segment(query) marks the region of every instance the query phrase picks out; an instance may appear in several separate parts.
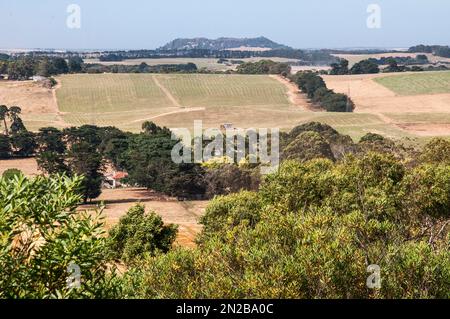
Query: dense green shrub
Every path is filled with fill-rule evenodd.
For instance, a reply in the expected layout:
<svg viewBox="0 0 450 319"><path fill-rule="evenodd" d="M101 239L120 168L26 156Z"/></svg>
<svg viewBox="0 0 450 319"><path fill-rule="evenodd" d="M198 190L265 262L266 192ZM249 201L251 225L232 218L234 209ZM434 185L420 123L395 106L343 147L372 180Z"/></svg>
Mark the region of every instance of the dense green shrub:
<svg viewBox="0 0 450 319"><path fill-rule="evenodd" d="M23 173L18 169L9 169L2 173L2 178L6 180L11 180L17 177L23 176Z"/></svg>
<svg viewBox="0 0 450 319"><path fill-rule="evenodd" d="M368 59L364 60L357 63L350 69L350 73L353 74L368 74L379 73L380 71L378 64Z"/></svg>
<svg viewBox="0 0 450 319"><path fill-rule="evenodd" d="M127 263L131 263L138 259L148 256L153 256L159 252L167 253L170 250L177 234L177 226L164 224L160 216L153 212L146 214L144 205L136 205L129 210L125 216L120 219L119 224L112 228L109 233L110 237L110 250L115 259L123 261Z"/></svg>
<svg viewBox="0 0 450 319"><path fill-rule="evenodd" d="M295 127L287 134L281 136L280 140L280 145L283 152L287 146L296 140L299 135L306 132L315 132L319 134L322 139L324 139L329 146L331 150L333 156L324 156L327 158L340 160L344 155L356 152L356 146L350 136L343 135L338 132L329 125L317 122L309 122ZM308 152L308 149L300 150L299 151Z"/></svg>
<svg viewBox="0 0 450 319"><path fill-rule="evenodd" d="M334 63L330 65L332 69L330 72L330 75L345 75L349 74L349 70L348 65L349 67L349 61L345 59L340 59L339 63Z"/></svg>
<svg viewBox="0 0 450 319"><path fill-rule="evenodd" d="M296 82L299 87L303 92L307 94L309 98L313 98L316 91L320 89L326 89L326 85L324 80L318 75L316 73L308 72L303 72L299 74L298 73L296 80Z"/></svg>
<svg viewBox="0 0 450 319"><path fill-rule="evenodd" d="M77 177L71 178L56 176L50 178L38 177L34 179L27 179L23 176L13 179L0 178L0 298L97 298L117 296L117 286L113 285L114 277L107 274L107 260L105 254L107 246L102 218L88 213L77 212L76 207L82 200L76 192L82 180ZM66 285L70 274L67 267L72 264L79 265L81 272L81 285L79 289Z"/></svg>
<svg viewBox="0 0 450 319"><path fill-rule="evenodd" d="M330 145L326 141L319 133L311 131L302 133L294 139L283 151L283 159L290 160L308 161L317 158L326 158L331 160L335 160Z"/></svg>
<svg viewBox="0 0 450 319"><path fill-rule="evenodd" d="M363 156L351 156L336 164L327 160L316 160L304 163L289 160L283 164L278 173L268 176L258 193L243 193L215 199L208 208L206 216L202 219L205 229L197 249L190 251L180 249L147 260L124 276L124 288L127 294L137 297L176 298L450 298L450 267L448 209L450 190L448 186L448 167L442 166L410 168L391 155L370 153ZM368 265L377 264L381 269L381 289L371 289L366 286Z"/></svg>
<svg viewBox="0 0 450 319"><path fill-rule="evenodd" d="M257 169L244 168L234 164L222 164L206 168L206 172L204 178L206 186L206 198L212 198L217 195L227 195L244 190L257 190L260 182L259 170Z"/></svg>
<svg viewBox="0 0 450 319"><path fill-rule="evenodd" d="M237 226L243 222L250 227L254 227L260 220L260 211L261 205L258 199L257 193L244 191L240 193L234 194L224 197L217 197L213 199L206 210L205 214L200 221L204 226L200 241L204 241L209 236L213 234L217 235L219 233L226 235L227 230Z"/></svg>
<svg viewBox="0 0 450 319"><path fill-rule="evenodd" d="M425 146L420 157L420 161L428 163L443 163L450 164L450 141L439 138L435 138L425 145Z"/></svg>

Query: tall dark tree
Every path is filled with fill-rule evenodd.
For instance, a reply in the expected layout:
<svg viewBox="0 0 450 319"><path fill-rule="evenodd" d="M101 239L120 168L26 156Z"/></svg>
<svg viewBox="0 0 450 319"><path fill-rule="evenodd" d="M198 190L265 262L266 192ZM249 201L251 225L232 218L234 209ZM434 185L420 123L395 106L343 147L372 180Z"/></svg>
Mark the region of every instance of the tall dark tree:
<svg viewBox="0 0 450 319"><path fill-rule="evenodd" d="M357 63L351 68L350 73L353 74L370 74L379 73L380 71L379 66L374 62L370 60L364 60Z"/></svg>
<svg viewBox="0 0 450 319"><path fill-rule="evenodd" d="M46 128L41 128L38 133L36 137L37 147L37 152L36 157L39 168L43 171L49 174L64 173L68 173L69 169L65 163L64 157L66 150L66 146L63 140L63 133L57 129L52 127L48 127Z"/></svg>
<svg viewBox="0 0 450 319"><path fill-rule="evenodd" d="M64 129L63 133L69 145L78 143L85 142L89 144L92 148L97 149L102 142L101 133L102 129L96 126L92 125L84 125L80 127L73 127Z"/></svg>
<svg viewBox="0 0 450 319"><path fill-rule="evenodd" d="M341 59L339 63L335 63L331 64L332 69L330 72L331 75L344 75L349 74L349 61L345 59Z"/></svg>
<svg viewBox="0 0 450 319"><path fill-rule="evenodd" d="M69 67L65 59L61 58L53 58L52 61L53 74L65 74L69 72Z"/></svg>
<svg viewBox="0 0 450 319"><path fill-rule="evenodd" d="M45 77L48 77L53 74L53 67L48 58L44 58L38 63L36 73L37 75Z"/></svg>
<svg viewBox="0 0 450 319"><path fill-rule="evenodd" d="M76 57L71 57L68 62L68 64L69 72L74 73L78 73L82 71L83 60L81 57L75 56Z"/></svg>
<svg viewBox="0 0 450 319"><path fill-rule="evenodd" d="M110 161L117 169L122 170L127 166L126 159L124 155L127 151L129 147L129 139L126 137L117 137L119 138L114 138L108 141L103 150L103 153L106 159Z"/></svg>
<svg viewBox="0 0 450 319"><path fill-rule="evenodd" d="M16 106L12 106L9 108L8 115L10 117L11 121L13 121L18 118L22 111L20 107Z"/></svg>
<svg viewBox="0 0 450 319"><path fill-rule="evenodd" d="M9 135L8 126L6 120L8 116L9 110L7 106L5 105L0 105L0 121L3 121L4 131L6 135Z"/></svg>
<svg viewBox="0 0 450 319"><path fill-rule="evenodd" d="M201 167L195 164L177 164L173 162L171 155L172 150L178 141L172 140L170 130L158 127L149 122L145 127L146 132L129 138L127 150L120 159L129 175L129 182L173 196L188 197L194 197L198 195L202 195L205 191L203 180L203 173Z"/></svg>
<svg viewBox="0 0 450 319"><path fill-rule="evenodd" d="M8 76L10 80L25 80L35 75L35 70L37 66L37 60L31 57L27 56L10 62L8 65Z"/></svg>
<svg viewBox="0 0 450 319"><path fill-rule="evenodd" d="M25 130L22 130L16 133L15 131L11 136L10 139L13 149L14 155L21 157L28 157L33 155L37 146L35 141L35 137L33 133Z"/></svg>
<svg viewBox="0 0 450 319"><path fill-rule="evenodd" d="M158 134L169 135L171 134L169 129L165 127L163 128L162 128L158 126L153 122L149 121L147 121L142 124L142 130L143 130L145 134L153 135Z"/></svg>
<svg viewBox="0 0 450 319"><path fill-rule="evenodd" d="M9 137L6 135L0 134L0 159L9 159L11 156L12 151Z"/></svg>
<svg viewBox="0 0 450 319"><path fill-rule="evenodd" d="M89 200L97 198L101 193L101 189L103 178L103 171L104 171L102 155L95 150L92 146L86 142L81 142L72 145L67 155L67 163L72 173L83 176L83 180L80 192L85 202Z"/></svg>
<svg viewBox="0 0 450 319"><path fill-rule="evenodd" d="M27 132L27 130L21 118L17 116L15 117L14 117L10 128L12 136L20 133Z"/></svg>
<svg viewBox="0 0 450 319"><path fill-rule="evenodd" d="M99 150L102 143L102 137L108 129L99 128L99 127L91 125L85 125L78 128L73 127L64 130L63 132L65 141L66 141L68 150L66 160L72 174L82 175L84 178L81 193L85 201L96 198L101 194L101 188L103 177L104 166L103 159L103 155Z"/></svg>

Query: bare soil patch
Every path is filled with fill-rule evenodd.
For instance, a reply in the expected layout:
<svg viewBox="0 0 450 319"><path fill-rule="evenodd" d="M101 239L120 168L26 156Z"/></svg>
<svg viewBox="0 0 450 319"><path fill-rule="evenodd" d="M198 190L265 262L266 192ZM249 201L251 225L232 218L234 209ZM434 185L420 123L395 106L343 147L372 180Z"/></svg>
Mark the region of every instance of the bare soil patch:
<svg viewBox="0 0 450 319"><path fill-rule="evenodd" d="M10 106L21 106L23 114L49 113L54 114L58 112L57 104L53 96L53 90L46 88L37 82L29 81L0 81L0 89L1 103Z"/></svg>
<svg viewBox="0 0 450 319"><path fill-rule="evenodd" d="M28 177L32 177L40 175L41 173L38 169L38 167L35 159L33 158L30 158L26 159L22 159L4 160L0 160L0 177L6 170L11 169L17 169L21 170L24 175Z"/></svg>
<svg viewBox="0 0 450 319"><path fill-rule="evenodd" d="M287 93L290 103L301 108L306 111L317 111L317 108L314 108L314 107L307 99L305 95L301 93L296 85L285 78L281 76L277 75L271 75L270 77L275 79L282 83L288 88L288 92Z"/></svg>
<svg viewBox="0 0 450 319"><path fill-rule="evenodd" d="M0 81L0 103L9 106L19 106L22 110L22 116L27 126L32 130L41 127L48 126L65 127L69 125L63 121L60 115L57 104L55 93L55 89L50 89L44 86L42 83L30 81Z"/></svg>

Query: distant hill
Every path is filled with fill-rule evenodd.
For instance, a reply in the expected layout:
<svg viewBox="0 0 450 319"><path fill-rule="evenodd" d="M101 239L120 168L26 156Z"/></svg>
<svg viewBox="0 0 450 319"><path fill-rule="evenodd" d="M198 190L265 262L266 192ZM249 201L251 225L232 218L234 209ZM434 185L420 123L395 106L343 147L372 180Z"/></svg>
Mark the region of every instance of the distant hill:
<svg viewBox="0 0 450 319"><path fill-rule="evenodd" d="M235 49L241 50L244 48L250 48L273 49L288 48L287 46L279 44L267 38L263 37L256 38L220 38L215 40L204 38L196 38L190 39L182 38L176 39L172 41L160 48L162 50L179 50L198 49L221 50L227 50L237 48Z"/></svg>

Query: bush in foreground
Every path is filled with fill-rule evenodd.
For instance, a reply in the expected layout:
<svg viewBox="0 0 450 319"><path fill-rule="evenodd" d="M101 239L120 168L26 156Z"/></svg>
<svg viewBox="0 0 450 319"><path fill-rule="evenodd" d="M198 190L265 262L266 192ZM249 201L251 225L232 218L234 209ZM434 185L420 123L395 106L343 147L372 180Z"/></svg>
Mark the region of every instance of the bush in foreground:
<svg viewBox="0 0 450 319"><path fill-rule="evenodd" d="M82 200L76 191L80 186L82 180L78 177L70 178L59 176L50 178L38 177L34 179L27 179L22 174L12 178L0 178L0 298L96 298L116 296L117 291L112 283L115 278L107 275L106 240L104 236L104 226L102 220L88 213L76 212L76 207ZM81 288L77 289L67 284L70 274L67 268L72 265L79 265L81 272Z"/></svg>
<svg viewBox="0 0 450 319"><path fill-rule="evenodd" d="M136 205L129 210L125 216L121 218L119 224L112 228L109 233L110 237L110 249L113 255L117 260L121 260L127 263L132 263L135 259L144 258L147 256L153 256L159 252L166 253L171 249L172 245L176 238L177 234L177 226L164 224L160 216L153 212L145 215L145 207L141 205Z"/></svg>
<svg viewBox="0 0 450 319"><path fill-rule="evenodd" d="M217 198L211 203L202 221L205 227L198 248L191 250L178 249L146 260L123 277L125 295L143 298L450 298L449 210L450 194L450 166L443 164L424 164L412 169L390 155L370 153L360 157L350 156L337 163L322 159L303 163L292 161L285 162L278 173L267 177L259 192L239 194ZM366 286L368 265L378 264L381 269L381 289L370 289Z"/></svg>

